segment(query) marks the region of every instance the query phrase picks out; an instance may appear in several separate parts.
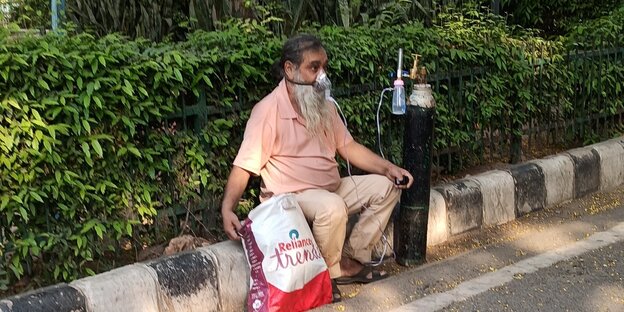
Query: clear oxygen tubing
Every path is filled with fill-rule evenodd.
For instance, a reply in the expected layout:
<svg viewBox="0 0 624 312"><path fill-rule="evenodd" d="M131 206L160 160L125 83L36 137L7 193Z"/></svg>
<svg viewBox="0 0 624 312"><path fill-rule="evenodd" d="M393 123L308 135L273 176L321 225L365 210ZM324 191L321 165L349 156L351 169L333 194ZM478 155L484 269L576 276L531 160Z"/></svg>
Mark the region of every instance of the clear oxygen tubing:
<svg viewBox="0 0 624 312"><path fill-rule="evenodd" d="M372 262L363 265L378 266L383 263L389 244L388 238L386 236L382 227L382 225L379 219L375 217L378 224L378 230L382 233L380 238L383 243L383 251L380 258L377 262ZM346 160L347 164L347 168L348 174L355 187L355 191L358 203L359 201L364 209L369 207L361 201L356 183L352 176L350 163L348 155L345 155ZM336 106L346 128L348 129L348 125L347 120L340 106L335 99L331 96L327 89L326 94L326 99L333 103ZM381 106L383 95L386 91L390 91L394 89L390 88L387 88L382 91L381 98L379 106L377 110L377 121L378 133L380 133L379 120L379 107ZM379 147L381 153L381 146L380 135L378 136L380 145ZM395 260L396 258L395 254L393 251L392 255Z"/></svg>
<svg viewBox="0 0 624 312"><path fill-rule="evenodd" d="M386 88L382 90L378 106L376 113L376 117L377 135L378 146L381 157L385 159L383 152L381 137L380 115L380 109L383 102L383 97L385 92L389 91L393 91L393 88Z"/></svg>

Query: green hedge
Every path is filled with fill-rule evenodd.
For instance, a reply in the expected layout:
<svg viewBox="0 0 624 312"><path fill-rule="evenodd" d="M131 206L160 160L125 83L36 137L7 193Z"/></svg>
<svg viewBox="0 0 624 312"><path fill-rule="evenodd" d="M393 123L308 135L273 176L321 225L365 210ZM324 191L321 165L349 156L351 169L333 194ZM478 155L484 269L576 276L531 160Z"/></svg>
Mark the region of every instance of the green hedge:
<svg viewBox="0 0 624 312"><path fill-rule="evenodd" d="M580 23L565 36L564 41L570 48L593 49L601 47L620 47L624 46L624 5L614 10L609 14L596 19L588 20Z"/></svg>
<svg viewBox="0 0 624 312"><path fill-rule="evenodd" d="M611 12L624 4L623 0L552 0L548 1L534 0L501 0L502 11L509 15L509 19L510 23L522 25L525 27L540 29L549 35L566 35L568 31L572 30L580 23L607 15Z"/></svg>
<svg viewBox="0 0 624 312"><path fill-rule="evenodd" d="M194 32L183 42L158 44L111 35L98 39L85 34L77 35L12 38L0 32L0 226L0 287L13 283L25 274L36 276L39 285L69 279L109 269L113 264L105 258L120 249L118 242L125 238L138 247L164 239L155 235L154 229L161 220L157 214L172 206L211 208L202 206L206 196L220 196L243 133L251 107L277 84L269 70L284 40L254 22L229 22L221 32ZM477 128L487 126L511 133L535 114L566 114L573 110L570 98L574 76L562 60L566 52L563 41L545 41L530 31L507 26L504 20L473 11L464 16L440 14L441 26L426 28L419 24L399 25L383 29L325 27L308 31L318 34L326 44L330 59L330 76L337 90L350 90L356 86L374 84L376 90L337 97L355 138L377 151L375 117L380 89L391 84L398 48L404 48L406 69L412 61L409 53L419 53L432 74L462 69L481 68L482 74L466 84L461 94L456 90L457 79L442 80L437 93L436 150L462 146L466 155L477 155ZM205 92L206 103L215 109L203 130L196 133L184 130L183 124L193 120L171 119L170 115L181 112L181 102L194 103ZM389 106L385 104L382 115L384 145L389 158L400 163L403 120L391 116ZM532 62L545 57L553 63L542 71L550 78L537 80ZM255 187L250 187L240 210L243 215L255 202ZM538 98L532 96L536 83L546 91ZM219 216L216 209L209 223L219 228ZM616 77L622 73L621 65L613 69ZM620 80L611 82L613 88L621 87Z"/></svg>
<svg viewBox="0 0 624 312"><path fill-rule="evenodd" d="M39 275L48 280L70 280L87 273L92 274L94 269L89 263L118 248L116 241L122 237L131 237L135 228L152 221L159 208L177 201L190 201L197 196L201 184L207 185L211 175L206 165L207 157L197 138L175 132L164 122L164 117L175 111L178 97L197 90L198 59L191 53L166 45L156 45L143 41L129 41L117 36L95 39L89 35L63 36L50 35L16 40L5 37L0 45L0 169L0 202L2 237L2 268L10 267L10 276L18 278L26 273Z"/></svg>

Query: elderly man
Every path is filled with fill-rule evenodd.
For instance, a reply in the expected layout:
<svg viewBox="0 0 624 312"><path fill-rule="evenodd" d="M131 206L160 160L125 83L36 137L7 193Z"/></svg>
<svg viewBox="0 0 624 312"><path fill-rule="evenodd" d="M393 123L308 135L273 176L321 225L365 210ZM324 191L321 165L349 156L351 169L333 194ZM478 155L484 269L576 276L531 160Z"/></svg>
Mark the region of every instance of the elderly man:
<svg viewBox="0 0 624 312"><path fill-rule="evenodd" d="M382 158L354 140L339 117L333 104L326 99L325 92L330 84L325 72L328 62L326 51L318 38L303 34L287 40L283 47L279 65L283 79L273 91L254 106L244 134L244 138L228 179L221 208L224 229L229 238L235 240L239 239L237 232L241 225L234 211L251 175L260 175L262 179L260 200L264 200L276 194L294 193L306 218L312 225L313 234L328 267L335 295L335 284L364 283L375 281L387 277L386 273L373 270L370 265L372 248L379 239L400 196L400 190L411 187L413 179L409 172ZM371 174L340 178L335 157L337 153L353 165ZM359 213L359 219L345 244L346 227L348 215ZM395 181L409 179L405 186Z"/></svg>

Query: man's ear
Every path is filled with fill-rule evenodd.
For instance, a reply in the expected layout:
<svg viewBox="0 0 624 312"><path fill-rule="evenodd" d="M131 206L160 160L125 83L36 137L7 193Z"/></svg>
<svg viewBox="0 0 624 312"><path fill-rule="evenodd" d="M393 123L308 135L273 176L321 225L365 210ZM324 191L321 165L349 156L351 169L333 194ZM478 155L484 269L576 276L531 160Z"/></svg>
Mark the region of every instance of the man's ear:
<svg viewBox="0 0 624 312"><path fill-rule="evenodd" d="M296 69L296 68L295 64L290 61L286 61L284 64L284 74L287 78L292 79L294 78L294 73Z"/></svg>

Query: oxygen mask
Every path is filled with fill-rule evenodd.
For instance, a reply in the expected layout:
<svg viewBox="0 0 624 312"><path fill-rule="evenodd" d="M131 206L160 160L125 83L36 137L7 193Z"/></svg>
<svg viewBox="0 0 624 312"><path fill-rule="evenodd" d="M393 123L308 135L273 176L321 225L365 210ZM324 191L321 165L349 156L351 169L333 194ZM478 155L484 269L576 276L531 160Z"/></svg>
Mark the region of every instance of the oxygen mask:
<svg viewBox="0 0 624 312"><path fill-rule="evenodd" d="M321 71L321 72L316 78L315 82L313 84L314 89L319 92L327 91L331 90L331 82L328 77L325 71Z"/></svg>
<svg viewBox="0 0 624 312"><path fill-rule="evenodd" d="M286 80L292 83L297 85L312 86L315 91L321 93L319 92L324 92L327 99L331 91L331 82L324 70L320 70L322 71L316 76L315 82L306 82L296 81L285 77Z"/></svg>

